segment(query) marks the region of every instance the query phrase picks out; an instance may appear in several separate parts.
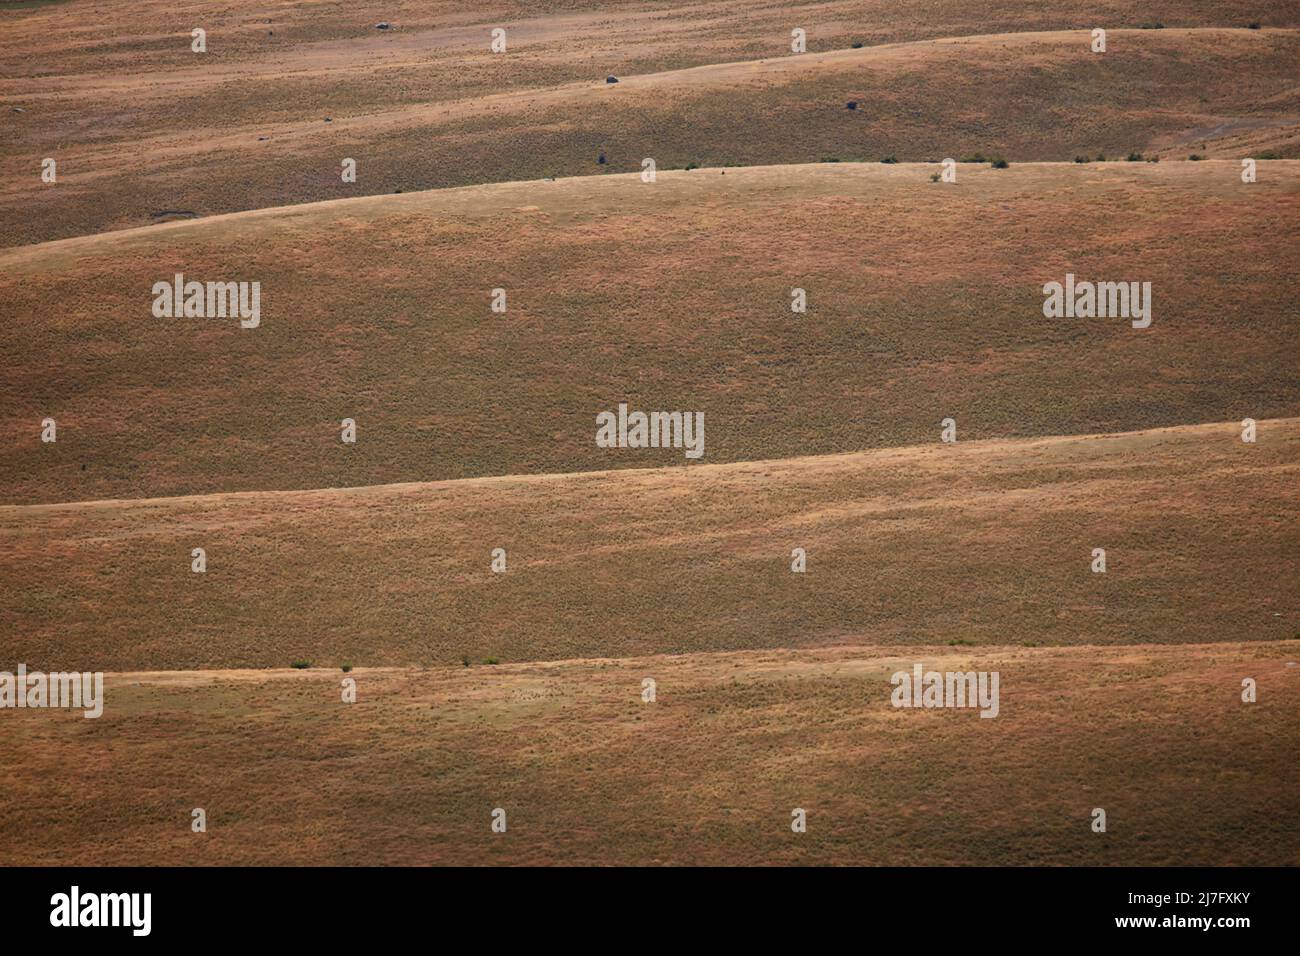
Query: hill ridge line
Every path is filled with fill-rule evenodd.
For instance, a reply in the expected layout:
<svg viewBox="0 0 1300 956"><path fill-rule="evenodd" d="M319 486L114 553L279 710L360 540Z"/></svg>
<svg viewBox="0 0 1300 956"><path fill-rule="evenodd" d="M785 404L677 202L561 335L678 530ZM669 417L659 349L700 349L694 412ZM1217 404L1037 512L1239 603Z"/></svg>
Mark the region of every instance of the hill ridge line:
<svg viewBox="0 0 1300 956"><path fill-rule="evenodd" d="M211 224L308 213L336 206L385 202L399 205L414 198L478 191L497 191L524 186L555 185L613 181L640 181L641 171L621 173L594 173L583 176L564 176L551 179L507 180L393 193L381 193L263 207L169 222L156 223L0 248L0 265L9 266L39 258L40 252L73 249L80 245L104 244L171 232L202 229ZM874 161L838 161L833 163L811 161L800 163L756 164L726 168L739 178L752 171L801 170L839 171L865 169L895 169L913 167L937 167L939 163L904 161L886 164ZM1070 161L1017 161L1012 164L1020 168L1046 167L1096 170L1113 168L1134 171L1187 166L1207 170L1223 164L1236 165L1237 159L1208 159L1195 163L1149 164L1118 160L1096 161L1083 165ZM695 170L657 170L660 180L694 175L723 167L702 166ZM1278 159L1267 162L1300 168L1300 159Z"/></svg>
<svg viewBox="0 0 1300 956"><path fill-rule="evenodd" d="M325 493L356 494L489 484L505 482L542 483L575 478L662 475L675 471L698 473L814 462L875 458L934 450L940 447L938 441L925 444L904 445L822 454L701 464L592 470L588 471L524 473L343 486L326 486L301 489L269 489L155 497L93 499L25 504L0 504L0 517L50 511L156 505L185 502L200 503L263 497L313 496ZM1011 446L1026 448L1092 440L1119 440L1138 436L1163 434L1191 434L1219 429L1231 430L1240 426L1238 421L1217 421L1117 432L1102 432L1014 438L994 438L963 440L952 447L949 452L959 454L970 448L982 450ZM1258 424L1300 424L1300 416L1258 419Z"/></svg>
<svg viewBox="0 0 1300 956"><path fill-rule="evenodd" d="M1300 637L1256 641L1226 641L1186 644L1162 644L1158 643L1041 645L1005 644L947 645L834 644L783 649L759 648L704 650L607 657L572 657L500 662L491 666L495 674L526 674L536 671L611 664L629 666L642 663L752 658L755 667L779 657L783 662L830 667L860 661L880 666L938 659L1003 658L1012 655L1032 657L1078 653L1127 655L1132 652L1170 653L1183 648L1261 650L1280 645L1289 651L1300 647ZM265 668L245 667L100 671L107 678L173 685L215 680L290 680L333 679L337 669L324 665L310 668L274 667ZM356 675L405 675L415 671L463 675L463 665L451 663L425 665L414 664L404 665L354 666L349 673Z"/></svg>

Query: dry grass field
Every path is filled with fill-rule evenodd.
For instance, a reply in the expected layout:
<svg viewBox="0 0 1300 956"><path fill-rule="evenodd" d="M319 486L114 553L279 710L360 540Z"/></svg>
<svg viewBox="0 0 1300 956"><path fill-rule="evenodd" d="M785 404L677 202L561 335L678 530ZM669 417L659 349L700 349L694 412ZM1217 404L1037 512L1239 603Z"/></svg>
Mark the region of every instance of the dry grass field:
<svg viewBox="0 0 1300 956"><path fill-rule="evenodd" d="M1195 4L1099 4L1084 10L1057 0L1015 10L983 0L925 5L869 0L812 4L496 4L468 13L450 3L251 5L237 11L159 10L156 0L116 2L111 26L86 15L87 2L72 0L20 12L0 10L0 101L24 111L0 110L0 246L148 225L164 210L208 215L329 199L476 184L639 170L644 157L654 157L661 168L866 160L935 161L980 153L1023 161L1070 161L1077 155L1123 158L1133 151L1179 161L1190 155L1300 157L1300 96L1293 81L1300 52L1300 10L1287 2ZM57 189L39 181L41 159L54 155L61 166ZM507 28L507 55L489 52L490 27ZM191 52L189 33L198 24L208 30L208 53ZM1090 29L1109 28L1107 53L1090 52ZM808 31L808 54L790 54L790 30ZM343 183L339 165L346 156L359 162L356 183Z"/></svg>
<svg viewBox="0 0 1300 956"><path fill-rule="evenodd" d="M71 658L87 669L142 670L319 665L430 665L852 644L1098 645L1300 639L1300 579L1293 571L1300 545L1300 418L1261 422L1258 443L1244 444L1234 423L1091 437L940 444L816 458L294 492L274 492L0 508L0 623L15 658L48 670ZM207 573L190 572L193 547L207 549ZM507 549L507 573L490 571L492 548ZM805 548L808 572L791 574L791 551ZM1107 573L1089 570L1095 547L1107 549Z"/></svg>
<svg viewBox="0 0 1300 956"><path fill-rule="evenodd" d="M0 762L24 769L0 788L0 843L6 864L83 862L109 864L446 864L1227 865L1300 863L1300 771L1295 760L1300 705L1300 641L1167 647L949 649L853 647L473 667L355 671L357 703L342 704L339 671L211 671L112 675L104 718L25 711L6 715ZM891 708L889 675L918 662L934 668L998 670L1003 711L991 721L972 712ZM1238 697L1243 676L1258 681L1259 702L1244 706ZM788 827L794 807L807 810L808 832L795 836ZM207 810L208 832L190 832L191 810ZM1095 807L1108 812L1105 835L1088 828ZM490 812L506 810L507 833L490 832ZM657 680L657 702L640 701L645 677Z"/></svg>
<svg viewBox="0 0 1300 956"><path fill-rule="evenodd" d="M163 4L156 0L0 0L0 669L105 671L104 714L0 707L0 864L1300 865L1300 85L1300 7L1291 2L895 0L518 0ZM1000 713L891 707L890 675L913 666L1001 674ZM619 406L705 413L705 454L597 446L596 415ZM260 320L154 317L154 285L180 272L187 280L260 283ZM1078 280L1151 282L1152 319L1043 317L1044 283ZM958 158L956 183L937 181L944 157ZM508 53L488 50L496 26L507 28ZM789 52L794 27L807 30L808 53ZM1243 183L1241 159L1258 158L1258 182ZM190 52L192 28L207 30L207 53ZM1089 50L1092 28L1107 29L1107 52Z"/></svg>
<svg viewBox="0 0 1300 956"><path fill-rule="evenodd" d="M928 165L840 164L667 172L648 185L632 174L364 198L178 223L0 251L0 295L11 311L0 338L11 394L0 407L0 502L21 503L297 489L683 463L681 451L601 449L594 446L595 414L626 400L633 408L704 410L708 464L935 442L943 417L957 418L960 440L1105 432L1300 414L1296 316L1300 308L1300 261L1288 237L1300 206L1300 162L1276 161L1249 187L1232 163L961 165L956 184L931 183ZM1152 282L1152 325L1134 330L1126 319L1044 319L1042 285L1067 274ZM235 319L154 319L150 288L178 271L191 279L261 281L261 325L243 330ZM790 314L792 286L808 290L808 313ZM357 444L338 441L343 418L357 421ZM40 422L57 421L60 441L42 445ZM507 313L490 311L492 288L507 289Z"/></svg>

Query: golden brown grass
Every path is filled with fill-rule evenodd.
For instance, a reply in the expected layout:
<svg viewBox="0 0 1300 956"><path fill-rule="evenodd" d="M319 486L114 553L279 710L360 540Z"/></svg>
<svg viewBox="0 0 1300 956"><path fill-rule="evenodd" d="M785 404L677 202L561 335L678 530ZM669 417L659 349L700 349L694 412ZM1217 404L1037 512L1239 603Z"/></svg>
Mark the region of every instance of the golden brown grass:
<svg viewBox="0 0 1300 956"><path fill-rule="evenodd" d="M955 416L964 439L1102 432L1300 414L1294 319L1300 287L1290 227L1300 203L1300 163L1264 163L1259 183L1244 186L1233 163L961 166L956 185L932 184L928 165L828 165L662 173L652 186L634 175L486 186L268 210L7 250L0 254L5 399L0 405L0 500L18 503L316 487L681 464L682 452L613 452L595 447L595 414L624 400L642 409L695 409L706 413L706 463L761 459L933 442L943 417ZM1041 285L1069 271L1081 277L1152 281L1154 323L1137 331L1124 319L1043 319ZM192 279L258 280L262 288L262 327L243 331L233 319L154 319L151 286L179 271ZM808 289L809 313L790 314L790 289ZM58 443L41 444L40 423L48 415L59 423ZM489 311L490 289L508 289L508 314ZM339 442L339 421L358 422L357 445Z"/></svg>
<svg viewBox="0 0 1300 956"><path fill-rule="evenodd" d="M95 722L67 712L7 711L1 740L0 837L7 864L675 864L1294 865L1300 862L1300 774L1293 754L1300 716L1300 641L1187 647L934 649L856 647L455 668L356 671L358 703L341 704L339 671L109 675L105 715ZM1001 714L990 721L971 711L896 710L889 705L889 674L918 662L939 670L999 670ZM808 810L808 833L795 835L788 826L795 806ZM1258 703L1240 702L1242 677L1258 681ZM209 814L206 835L189 830L195 806ZM1108 833L1090 831L1094 807L1107 810ZM490 812L507 811L507 833L490 833ZM657 680L657 703L639 700L644 677Z"/></svg>
<svg viewBox="0 0 1300 956"><path fill-rule="evenodd" d="M295 660L366 666L550 659L835 644L1109 644L1273 640L1300 636L1300 504L1296 496L1300 419L1261 422L1257 444L1242 444L1234 422L1109 436L925 446L848 455L699 467L488 479L350 489L0 508L0 622L9 655L34 667L120 670L287 666ZM1091 573L1092 548L1107 549L1108 573ZM189 570L194 546L208 550L207 573ZM507 573L490 572L491 551L507 549ZM806 549L808 572L791 573L791 550Z"/></svg>
<svg viewBox="0 0 1300 956"><path fill-rule="evenodd" d="M1297 377L1300 8L1288 0L1005 2L666 0L396 0L287 5L259 0L206 11L145 0L0 3L0 523L0 669L109 670L104 718L57 711L0 711L0 864L1300 864L1297 683L1300 679L1300 381ZM706 412L706 460L595 447L594 416L618 404ZM919 661L937 669L1000 671L1001 716L892 709L888 676ZM262 283L262 327L150 316L151 285L173 276ZM1152 282L1155 321L1043 319L1041 284L1064 277ZM930 160L979 153L1011 159L1009 170L962 164L957 185L932 184ZM1136 151L1160 164L1057 162ZM341 664L356 665L359 703L340 702ZM1259 183L1242 185L1237 158L1262 155ZM508 27L510 54L487 52L489 28ZM661 169L653 187L629 174L649 155ZM204 218L138 228L162 209ZM809 54L788 55L793 26L808 29ZM209 54L188 52L192 27L208 29ZM38 181L43 157L59 159L58 185ZM944 417L958 419L958 445L937 442ZM808 314L789 313L793 286L809 290ZM1093 26L1109 31L1106 55L1087 51ZM358 420L359 444L338 442L342 418ZM341 157L358 159L359 183L340 182ZM1238 440L1242 417L1260 421L1256 445ZM509 833L490 833L491 808L508 809ZM791 808L808 809L809 833L790 833ZM508 314L488 311L495 286L509 290ZM1259 703L1240 702L1242 678L1259 681ZM190 832L192 808L208 810L209 833ZM193 547L208 550L207 574L189 572ZM790 573L791 549L807 549L808 573ZM58 420L58 443L39 442L44 417ZM643 678L658 680L658 703L640 703ZM508 572L488 570L494 547L508 549ZM1109 833L1089 829L1096 806L1108 811ZM1107 549L1107 574L1089 571L1096 547Z"/></svg>
<svg viewBox="0 0 1300 956"><path fill-rule="evenodd" d="M159 10L157 3L120 3L122 23L85 22L82 4L53 5L38 14L14 15L0 51L0 94L26 113L0 112L0 243L10 245L149 224L152 213L183 209L204 215L350 196L635 169L650 155L662 166L817 162L820 158L933 160L982 152L1020 161L1126 156L1132 150L1182 160L1192 153L1230 158L1254 153L1300 157L1300 107L1293 84L1300 20L1288 4L1221 3L1137 20L1125 3L1080 10L1055 0L1028 11L982 2L947 3L923 10L872 0L798 5L700 4L690 6L586 4L465 10L450 5L242 10L229 13ZM512 33L509 54L489 53L488 30L504 22ZM198 20L210 30L209 54L190 53L188 34ZM1105 55L1089 52L1089 30L1101 24L1111 31ZM809 30L809 54L789 55L791 26ZM43 185L37 176L45 156L60 162L59 184ZM344 185L338 173L343 156L358 159L358 182ZM389 34L372 29L377 18L398 24ZM1161 19L1168 29L1133 29Z"/></svg>

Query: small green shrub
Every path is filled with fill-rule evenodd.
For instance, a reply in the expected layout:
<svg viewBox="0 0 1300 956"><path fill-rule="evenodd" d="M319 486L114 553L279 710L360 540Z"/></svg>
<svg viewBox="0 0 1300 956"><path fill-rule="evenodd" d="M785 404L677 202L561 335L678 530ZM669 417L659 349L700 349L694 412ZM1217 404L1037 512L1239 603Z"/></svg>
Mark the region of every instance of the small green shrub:
<svg viewBox="0 0 1300 956"><path fill-rule="evenodd" d="M1141 162L1143 158L1141 153L1137 152L1130 152L1126 158L1128 162Z"/></svg>
<svg viewBox="0 0 1300 956"><path fill-rule="evenodd" d="M295 669L307 669L311 667L310 662L301 660L292 662L290 666Z"/></svg>
<svg viewBox="0 0 1300 956"><path fill-rule="evenodd" d="M353 669L353 665L349 663L345 663L341 665L342 672L347 673Z"/></svg>
<svg viewBox="0 0 1300 956"><path fill-rule="evenodd" d="M1004 169L1009 167L1009 162L1003 158L999 157L992 160L991 164L992 168L999 169Z"/></svg>

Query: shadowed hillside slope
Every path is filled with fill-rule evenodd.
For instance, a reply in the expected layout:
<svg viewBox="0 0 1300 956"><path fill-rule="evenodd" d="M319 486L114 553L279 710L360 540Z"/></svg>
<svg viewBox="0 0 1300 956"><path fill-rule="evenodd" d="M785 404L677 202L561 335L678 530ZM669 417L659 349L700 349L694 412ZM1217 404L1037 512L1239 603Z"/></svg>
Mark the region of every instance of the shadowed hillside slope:
<svg viewBox="0 0 1300 956"><path fill-rule="evenodd" d="M1088 30L988 34L792 55L776 46L754 61L715 62L664 72L624 73L614 85L565 41L578 70L531 73L528 87L515 82L516 55L483 54L486 86L446 84L436 93L375 96L392 80L348 75L344 65L375 70L375 61L324 54L303 71L327 84L333 98L297 105L283 90L309 82L294 72L235 77L200 57L165 80L148 70L132 78L81 85L66 77L28 81L50 89L23 114L4 113L6 144L1 150L0 243L10 245L149 224L154 214L174 210L200 216L320 200L492 182L637 170L648 156L665 169L689 165L808 163L824 159L934 161L983 153L1021 161L1070 161L1076 156L1121 158L1134 151L1170 160L1192 155L1300 157L1300 97L1295 82L1300 36L1296 29L1213 29L1109 30L1107 53L1092 53ZM354 41L364 48L406 44L405 34ZM58 159L58 184L40 182L41 160ZM75 116L62 121L45 110L67 99L76 104ZM356 182L342 181L343 158L357 162Z"/></svg>

